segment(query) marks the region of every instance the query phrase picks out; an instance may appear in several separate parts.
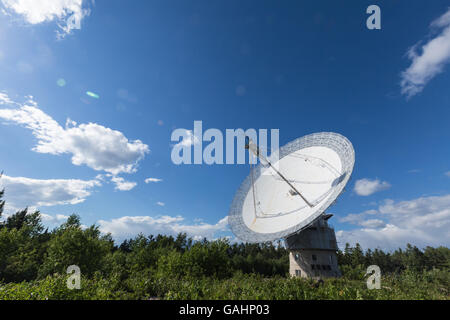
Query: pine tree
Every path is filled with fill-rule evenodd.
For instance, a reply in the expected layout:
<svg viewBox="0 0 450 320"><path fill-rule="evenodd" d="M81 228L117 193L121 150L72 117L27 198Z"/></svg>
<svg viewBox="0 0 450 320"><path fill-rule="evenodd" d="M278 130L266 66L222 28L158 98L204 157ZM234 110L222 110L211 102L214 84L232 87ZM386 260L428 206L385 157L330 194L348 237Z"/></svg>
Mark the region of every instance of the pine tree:
<svg viewBox="0 0 450 320"><path fill-rule="evenodd" d="M24 208L26 209L17 212L13 215L9 216L6 221L6 226L9 230L14 229L21 230L24 225L26 222L26 216L28 212L28 208Z"/></svg>
<svg viewBox="0 0 450 320"><path fill-rule="evenodd" d="M5 203L4 199L3 201L2 199L4 195L4 189L0 191L0 218L1 218L3 211ZM3 173L4 172L0 173L0 180L1 178Z"/></svg>
<svg viewBox="0 0 450 320"><path fill-rule="evenodd" d="M2 199L4 195L4 189L0 191L0 218L1 218L3 211L5 203L4 199L3 201Z"/></svg>

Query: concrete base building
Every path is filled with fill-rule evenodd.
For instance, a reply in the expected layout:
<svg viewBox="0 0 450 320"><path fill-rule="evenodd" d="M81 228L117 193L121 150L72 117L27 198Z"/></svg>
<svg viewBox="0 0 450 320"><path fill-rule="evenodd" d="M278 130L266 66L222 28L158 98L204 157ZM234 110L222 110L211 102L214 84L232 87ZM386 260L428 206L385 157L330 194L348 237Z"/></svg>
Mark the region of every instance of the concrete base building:
<svg viewBox="0 0 450 320"><path fill-rule="evenodd" d="M328 225L328 219L332 217L332 214L323 214L319 219L310 226L299 233L286 238L286 245L290 252L289 256L290 264L290 275L292 276L318 279L332 277L340 277L341 273L338 267L336 253L338 249L334 229Z"/></svg>

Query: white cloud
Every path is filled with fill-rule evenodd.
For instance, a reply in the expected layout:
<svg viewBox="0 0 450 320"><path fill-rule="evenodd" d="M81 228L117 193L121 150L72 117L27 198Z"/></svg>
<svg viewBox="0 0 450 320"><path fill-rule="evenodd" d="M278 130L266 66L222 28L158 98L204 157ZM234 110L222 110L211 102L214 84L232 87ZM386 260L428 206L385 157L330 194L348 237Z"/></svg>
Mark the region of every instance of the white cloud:
<svg viewBox="0 0 450 320"><path fill-rule="evenodd" d="M156 183L161 182L164 180L157 178L147 178L146 180L145 178L145 183L147 184L152 182Z"/></svg>
<svg viewBox="0 0 450 320"><path fill-rule="evenodd" d="M91 195L91 191L94 187L102 185L98 180L61 179L49 179L45 180L20 177L11 177L3 174L0 180L0 189L5 189L5 198L7 207L11 210L16 210L28 207L36 207L62 205L72 204L72 205L84 202L87 197Z"/></svg>
<svg viewBox="0 0 450 320"><path fill-rule="evenodd" d="M134 182L126 181L124 178L120 177L113 176L111 179L111 181L115 183L116 185L115 189L121 191L128 191L133 189L137 184L138 183Z"/></svg>
<svg viewBox="0 0 450 320"><path fill-rule="evenodd" d="M368 196L374 193L384 190L388 189L392 186L387 182L385 181L381 181L377 179L375 180L365 179L361 179L356 181L354 188L354 190L357 195L364 196Z"/></svg>
<svg viewBox="0 0 450 320"><path fill-rule="evenodd" d="M179 233L186 233L195 239L205 238L213 239L217 232L228 231L227 217L223 218L215 224L200 223L198 224L189 224L183 223L184 218L180 216L173 217L169 216L154 217L148 216L127 216L111 220L109 221L101 220L98 222L100 226L100 230L105 233L111 233L114 238L123 240L124 239L133 237L140 233L147 235L154 234L152 235L163 234L176 236Z"/></svg>
<svg viewBox="0 0 450 320"><path fill-rule="evenodd" d="M41 213L41 217L43 222L47 224L54 225L59 225L65 222L70 217L64 215L58 214L55 216L50 215L43 213Z"/></svg>
<svg viewBox="0 0 450 320"><path fill-rule="evenodd" d="M363 228L347 231L340 230L336 233L341 247L347 242L354 245L357 241L365 248L374 248L379 247L385 249L395 249L401 247L405 247L408 242L419 247L429 246L450 245L450 194L442 196L435 196L423 197L411 200L396 202L392 200L386 200L375 211L365 212L358 214L349 215L341 219L340 222L349 222L360 226ZM364 220L370 216L371 219Z"/></svg>
<svg viewBox="0 0 450 320"><path fill-rule="evenodd" d="M0 92L0 105L6 104L7 105L14 105L14 103L9 97L6 93L2 92Z"/></svg>
<svg viewBox="0 0 450 320"><path fill-rule="evenodd" d="M163 202L158 201L156 204L160 206L165 206L165 203Z"/></svg>
<svg viewBox="0 0 450 320"><path fill-rule="evenodd" d="M379 212L377 210L373 209L369 210L367 210L361 213L355 214L348 214L348 215L344 217L339 219L340 222L344 222L354 224L360 224L360 222L364 221L365 218L369 215L375 215Z"/></svg>
<svg viewBox="0 0 450 320"><path fill-rule="evenodd" d="M444 174L448 177L450 177L450 171L448 171Z"/></svg>
<svg viewBox="0 0 450 320"><path fill-rule="evenodd" d="M386 223L383 221L379 219L371 219L363 221L362 222L361 220L360 225L366 228L381 228L386 226Z"/></svg>
<svg viewBox="0 0 450 320"><path fill-rule="evenodd" d="M95 170L108 172L114 175L121 173L132 173L136 171L138 162L149 152L148 146L139 140L130 141L124 136L122 132L110 129L95 123L81 124L77 125L74 121L68 119L65 128L61 127L58 123L40 109L38 107L36 102L30 97L26 103L22 104L12 103L21 107L14 109L0 109L0 118L16 123L30 129L38 142L32 150L41 153L46 153L55 155L68 154L72 154L72 163L75 165L86 165ZM2 101L8 101L8 97L0 96Z"/></svg>
<svg viewBox="0 0 450 320"><path fill-rule="evenodd" d="M438 74L444 70L444 66L450 61L450 7L447 12L431 23L431 27L439 33L436 36L422 45L419 52L417 49L420 45L420 42L408 50L407 54L412 63L401 75L401 92L408 97L411 97L422 91L427 83Z"/></svg>
<svg viewBox="0 0 450 320"><path fill-rule="evenodd" d="M7 14L14 13L22 16L27 23L32 24L37 24L55 21L60 29L57 36L63 37L76 29L81 29L81 22L91 11L85 7L86 1L80 0L1 0Z"/></svg>

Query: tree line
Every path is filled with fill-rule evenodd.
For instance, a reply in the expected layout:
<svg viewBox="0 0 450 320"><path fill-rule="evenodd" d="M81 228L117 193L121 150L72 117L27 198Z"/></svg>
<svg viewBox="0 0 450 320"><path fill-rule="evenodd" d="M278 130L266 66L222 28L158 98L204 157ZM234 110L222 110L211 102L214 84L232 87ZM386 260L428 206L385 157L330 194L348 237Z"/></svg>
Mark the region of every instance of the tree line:
<svg viewBox="0 0 450 320"><path fill-rule="evenodd" d="M257 274L264 277L287 277L289 269L289 253L282 242L257 244L241 243L230 243L227 239L195 241L185 234L179 234L175 237L164 235L140 235L116 245L110 234L102 234L96 225L83 228L79 216L73 214L60 226L50 231L42 224L40 211L29 213L27 208L9 216L0 223L0 282L10 283L43 279L49 276L65 274L68 266L73 265L79 266L84 277L91 278L111 278L122 281L132 278L134 274L146 275L161 278L202 278L207 277L217 279L229 278L237 273L246 274ZM338 251L338 259L339 265L344 274L361 273L368 265L377 264L384 273L399 273L408 269L415 270L448 269L450 265L450 250L445 247L420 249L410 245L392 252L385 252L379 249L364 251L358 243L354 248L346 244L344 251ZM0 191L0 219L2 215L5 203L2 199L4 192Z"/></svg>

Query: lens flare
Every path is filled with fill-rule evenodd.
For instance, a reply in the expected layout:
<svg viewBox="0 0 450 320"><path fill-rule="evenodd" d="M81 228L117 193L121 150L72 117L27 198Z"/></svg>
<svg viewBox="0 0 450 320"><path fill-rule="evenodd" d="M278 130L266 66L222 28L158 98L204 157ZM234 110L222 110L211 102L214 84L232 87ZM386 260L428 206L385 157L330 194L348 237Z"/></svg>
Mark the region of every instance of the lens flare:
<svg viewBox="0 0 450 320"><path fill-rule="evenodd" d="M65 79L61 78L56 81L58 82L56 82L59 87L63 87L67 84L66 83Z"/></svg>
<svg viewBox="0 0 450 320"><path fill-rule="evenodd" d="M87 91L86 94L87 95L90 97L97 99L101 98L100 97L99 95L90 91Z"/></svg>

